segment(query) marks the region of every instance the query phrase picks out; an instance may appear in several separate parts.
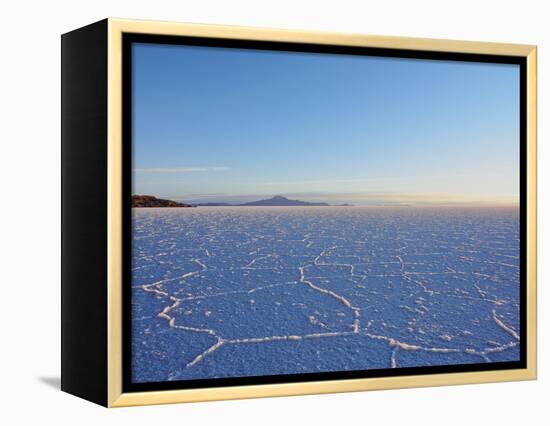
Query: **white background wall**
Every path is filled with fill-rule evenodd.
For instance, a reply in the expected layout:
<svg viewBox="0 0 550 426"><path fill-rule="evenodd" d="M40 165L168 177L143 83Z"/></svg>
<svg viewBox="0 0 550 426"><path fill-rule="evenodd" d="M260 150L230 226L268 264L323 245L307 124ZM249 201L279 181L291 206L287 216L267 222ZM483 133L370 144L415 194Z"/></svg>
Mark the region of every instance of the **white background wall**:
<svg viewBox="0 0 550 426"><path fill-rule="evenodd" d="M546 287L550 271L544 260L548 256L550 203L545 183L549 178L550 151L546 145L545 119L548 115L549 89L545 77L550 71L547 50L550 46L548 18L544 1L436 1L414 0L392 1L313 1L285 0L107 1L20 1L1 2L0 99L0 192L1 207L0 260L0 423L21 424L28 421L86 425L129 424L208 424L229 422L243 424L293 424L299 421L315 424L395 424L399 423L439 425L491 424L496 425L541 424L548 421L550 386L547 329L550 291ZM60 328L60 34L108 16L348 32L526 43L539 44L539 232L539 380L534 382L481 385L209 403L107 410L58 391Z"/></svg>

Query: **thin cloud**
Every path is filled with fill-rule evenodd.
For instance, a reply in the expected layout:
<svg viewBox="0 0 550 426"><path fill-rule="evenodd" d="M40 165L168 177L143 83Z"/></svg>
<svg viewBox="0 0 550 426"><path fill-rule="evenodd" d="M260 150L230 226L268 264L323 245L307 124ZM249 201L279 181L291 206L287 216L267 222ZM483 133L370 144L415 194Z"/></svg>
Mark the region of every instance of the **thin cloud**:
<svg viewBox="0 0 550 426"><path fill-rule="evenodd" d="M302 185L321 184L344 183L364 182L377 181L396 180L397 178L388 177L390 178L360 178L338 179L327 179L313 180L291 181L282 181L266 182L260 184L266 186L285 185Z"/></svg>
<svg viewBox="0 0 550 426"><path fill-rule="evenodd" d="M230 169L227 167L175 167L173 168L138 168L134 169L135 172L152 173L182 173L205 172L212 172L225 171Z"/></svg>

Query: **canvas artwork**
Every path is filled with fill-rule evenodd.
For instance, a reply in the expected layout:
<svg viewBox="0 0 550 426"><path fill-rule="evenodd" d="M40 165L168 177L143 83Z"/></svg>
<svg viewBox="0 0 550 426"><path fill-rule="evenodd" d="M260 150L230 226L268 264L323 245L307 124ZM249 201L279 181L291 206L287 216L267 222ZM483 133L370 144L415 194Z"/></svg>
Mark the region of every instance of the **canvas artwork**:
<svg viewBox="0 0 550 426"><path fill-rule="evenodd" d="M300 378L358 377L488 369L520 360L522 345L520 322L520 66L516 64L306 52L137 42L131 44L131 156L131 186L130 381L135 384L177 382L181 385L234 378L270 380Z"/></svg>

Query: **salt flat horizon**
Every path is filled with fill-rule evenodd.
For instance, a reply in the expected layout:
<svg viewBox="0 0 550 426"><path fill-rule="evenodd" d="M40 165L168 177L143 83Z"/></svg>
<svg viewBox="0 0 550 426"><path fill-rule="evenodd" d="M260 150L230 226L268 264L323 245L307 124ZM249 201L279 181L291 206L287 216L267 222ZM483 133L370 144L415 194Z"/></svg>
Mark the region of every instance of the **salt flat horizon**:
<svg viewBox="0 0 550 426"><path fill-rule="evenodd" d="M446 206L504 206L519 207L519 196L503 196L493 195L470 197L454 194L407 194L396 192L369 192L367 193L310 194L298 193L258 194L236 194L226 195L216 194L179 196L153 195L153 197L191 204L198 207L213 207L219 203L231 206L241 206L251 202L256 202L262 200L273 200L277 198L282 198L288 201L297 201L309 203L325 203L331 206L341 206L345 205L354 206ZM267 206L277 206L272 204ZM136 196L141 194L132 194Z"/></svg>
<svg viewBox="0 0 550 426"><path fill-rule="evenodd" d="M257 206L235 205L210 206L204 205L198 205L191 207L132 207L132 209L148 210L157 209L176 210L197 209L203 210L230 209L234 208L239 209L251 209L255 210L266 209L303 209L307 210L322 209L336 209L341 210L348 209L383 209L387 210L394 209L416 209L421 210L438 209L449 210L487 209L491 210L498 209L519 211L520 204L505 204L489 203L485 204L477 203L473 204L380 204L358 205L339 205L317 206Z"/></svg>

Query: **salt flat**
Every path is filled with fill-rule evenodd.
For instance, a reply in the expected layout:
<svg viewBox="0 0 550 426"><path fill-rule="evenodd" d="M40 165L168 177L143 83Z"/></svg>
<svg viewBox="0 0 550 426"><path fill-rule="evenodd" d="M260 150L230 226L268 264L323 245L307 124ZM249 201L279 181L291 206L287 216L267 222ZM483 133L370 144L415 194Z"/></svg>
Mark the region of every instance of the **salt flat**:
<svg viewBox="0 0 550 426"><path fill-rule="evenodd" d="M519 220L517 208L491 207L207 207L199 208L133 209L132 322L132 381L141 382L355 370L510 361L519 360Z"/></svg>

